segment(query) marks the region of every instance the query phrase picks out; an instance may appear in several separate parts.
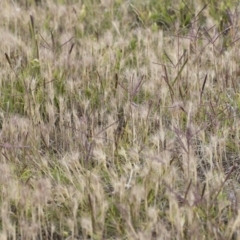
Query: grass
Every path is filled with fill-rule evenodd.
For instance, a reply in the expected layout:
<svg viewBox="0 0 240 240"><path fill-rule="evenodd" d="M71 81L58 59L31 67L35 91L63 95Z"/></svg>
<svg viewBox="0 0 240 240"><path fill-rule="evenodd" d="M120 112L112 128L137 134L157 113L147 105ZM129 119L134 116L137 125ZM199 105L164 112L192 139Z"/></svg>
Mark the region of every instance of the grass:
<svg viewBox="0 0 240 240"><path fill-rule="evenodd" d="M0 101L0 239L69 239L236 239L240 238L239 191L239 124L240 108L239 61L239 7L236 1L182 1L178 0L172 1L128 1L20 0L14 1L1 1L0 32L1 46Z"/></svg>

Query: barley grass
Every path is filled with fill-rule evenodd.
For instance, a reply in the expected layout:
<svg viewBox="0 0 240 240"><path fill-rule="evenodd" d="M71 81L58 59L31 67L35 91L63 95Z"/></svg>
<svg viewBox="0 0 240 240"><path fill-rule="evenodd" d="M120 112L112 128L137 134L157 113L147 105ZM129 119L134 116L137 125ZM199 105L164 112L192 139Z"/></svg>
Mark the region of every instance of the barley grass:
<svg viewBox="0 0 240 240"><path fill-rule="evenodd" d="M31 239L213 239L240 239L239 190L239 171L240 91L239 78L240 45L238 27L240 10L236 1L169 1L161 0L143 1L103 0L99 1L47 0L1 1L0 30L0 67L0 239L26 240Z"/></svg>

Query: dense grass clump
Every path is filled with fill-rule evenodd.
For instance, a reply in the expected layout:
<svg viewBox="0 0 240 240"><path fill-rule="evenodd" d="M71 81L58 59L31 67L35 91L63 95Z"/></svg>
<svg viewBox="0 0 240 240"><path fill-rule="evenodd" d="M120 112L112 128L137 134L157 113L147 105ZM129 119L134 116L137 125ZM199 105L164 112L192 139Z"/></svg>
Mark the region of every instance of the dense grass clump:
<svg viewBox="0 0 240 240"><path fill-rule="evenodd" d="M97 239L240 239L239 191L240 91L240 50L239 19L240 9L236 1L207 1L123 0L80 1L68 0L15 0L1 1L0 30L0 66L0 239Z"/></svg>

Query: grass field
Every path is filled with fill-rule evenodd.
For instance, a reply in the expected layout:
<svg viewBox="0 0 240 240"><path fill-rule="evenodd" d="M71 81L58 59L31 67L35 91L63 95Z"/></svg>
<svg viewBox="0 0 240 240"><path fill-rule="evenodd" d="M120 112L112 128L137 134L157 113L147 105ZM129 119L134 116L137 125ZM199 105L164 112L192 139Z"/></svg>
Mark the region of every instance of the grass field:
<svg viewBox="0 0 240 240"><path fill-rule="evenodd" d="M0 163L0 240L6 240L115 239L144 240L167 239L240 239L240 148L240 41L239 24L240 6L234 0L195 0L141 0L1 0L0 5L1 10L0 19Z"/></svg>

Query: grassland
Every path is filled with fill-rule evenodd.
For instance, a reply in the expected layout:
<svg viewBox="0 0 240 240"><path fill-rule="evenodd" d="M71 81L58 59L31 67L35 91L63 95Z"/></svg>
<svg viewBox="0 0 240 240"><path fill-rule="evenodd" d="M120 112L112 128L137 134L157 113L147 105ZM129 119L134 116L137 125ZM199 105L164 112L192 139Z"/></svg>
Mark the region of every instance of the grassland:
<svg viewBox="0 0 240 240"><path fill-rule="evenodd" d="M240 239L240 205L239 173L240 153L239 149L240 119L240 48L239 19L240 9L236 1L198 0L194 1L136 0L129 1L117 0L86 1L62 0L2 0L0 19L0 227L0 240L61 239L154 239Z"/></svg>

